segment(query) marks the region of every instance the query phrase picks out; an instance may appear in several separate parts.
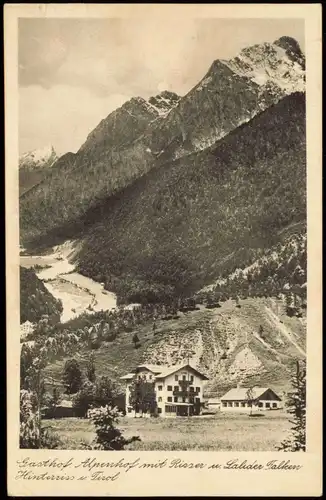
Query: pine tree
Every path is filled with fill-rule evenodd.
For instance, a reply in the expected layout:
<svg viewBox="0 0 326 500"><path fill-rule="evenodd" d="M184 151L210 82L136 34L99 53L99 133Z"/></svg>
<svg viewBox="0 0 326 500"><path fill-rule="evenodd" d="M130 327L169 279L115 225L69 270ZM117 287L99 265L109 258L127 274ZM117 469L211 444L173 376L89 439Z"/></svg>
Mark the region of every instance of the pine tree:
<svg viewBox="0 0 326 500"><path fill-rule="evenodd" d="M73 359L70 359L66 361L63 372L63 385L65 386L67 394L75 394L80 389L82 382L82 373L81 369L77 360Z"/></svg>
<svg viewBox="0 0 326 500"><path fill-rule="evenodd" d="M86 371L86 375L89 381L93 383L95 382L96 378L96 374L95 359L93 351L90 355L87 366Z"/></svg>
<svg viewBox="0 0 326 500"><path fill-rule="evenodd" d="M298 361L296 363L296 371L291 380L293 390L288 395L286 406L288 413L292 416L290 422L292 424L290 436L283 441L278 449L281 451L286 451L290 452L297 451L306 451L306 364L303 360L301 368Z"/></svg>
<svg viewBox="0 0 326 500"><path fill-rule="evenodd" d="M132 340L134 344L134 346L136 349L139 345L139 338L136 332L133 336Z"/></svg>
<svg viewBox="0 0 326 500"><path fill-rule="evenodd" d="M137 414L138 412L154 414L157 405L156 402L155 384L147 381L143 379L134 379L130 387L130 396L129 403Z"/></svg>

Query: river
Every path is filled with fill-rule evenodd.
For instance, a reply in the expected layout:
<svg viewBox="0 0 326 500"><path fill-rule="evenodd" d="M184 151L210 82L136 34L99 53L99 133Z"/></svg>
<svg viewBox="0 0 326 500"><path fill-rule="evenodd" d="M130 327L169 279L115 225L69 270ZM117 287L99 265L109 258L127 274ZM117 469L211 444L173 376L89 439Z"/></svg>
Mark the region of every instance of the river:
<svg viewBox="0 0 326 500"><path fill-rule="evenodd" d="M76 272L75 266L69 259L73 253L74 242L66 242L65 244L54 248L51 254L45 255L20 255L20 265L29 268L36 265L41 267L36 272L39 279L41 279L48 291L56 298L61 300L63 307L63 311L61 317L61 322L66 322L84 312L90 313L102 310L111 310L116 308L117 302L115 293L105 291L103 285Z"/></svg>

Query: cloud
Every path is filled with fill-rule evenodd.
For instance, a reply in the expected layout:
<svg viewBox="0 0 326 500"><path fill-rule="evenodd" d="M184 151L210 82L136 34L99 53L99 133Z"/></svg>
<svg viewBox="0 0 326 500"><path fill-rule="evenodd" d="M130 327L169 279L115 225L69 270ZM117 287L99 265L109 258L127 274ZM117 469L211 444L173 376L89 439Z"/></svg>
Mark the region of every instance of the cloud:
<svg viewBox="0 0 326 500"><path fill-rule="evenodd" d="M48 144L52 144L59 155L69 151L76 152L89 134L97 124L111 112L128 100L130 96L117 93L104 98L93 94L88 89L76 88L61 84L46 90L36 85L20 89L19 112L19 127L20 153L33 149L40 148Z"/></svg>
<svg viewBox="0 0 326 500"><path fill-rule="evenodd" d="M132 96L150 97L165 89L184 95L203 77L215 59L226 59L232 57L245 46L266 41L273 41L281 36L286 35L296 38L304 49L304 25L302 20L286 19L190 19L186 17L182 20L171 16L163 18L151 15L130 19L19 19L20 140L22 149L32 149L51 142L61 152L78 149L84 141L89 131L97 125L99 121Z"/></svg>

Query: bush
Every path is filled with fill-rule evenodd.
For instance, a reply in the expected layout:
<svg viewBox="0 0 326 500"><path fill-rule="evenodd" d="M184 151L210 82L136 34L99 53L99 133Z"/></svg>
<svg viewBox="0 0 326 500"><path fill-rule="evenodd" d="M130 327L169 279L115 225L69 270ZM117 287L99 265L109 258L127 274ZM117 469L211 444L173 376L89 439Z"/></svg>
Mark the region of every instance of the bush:
<svg viewBox="0 0 326 500"><path fill-rule="evenodd" d="M129 444L135 441L141 441L137 435L129 439L124 438L120 430L116 426L120 414L118 410L107 405L107 406L96 408L89 411L89 416L95 427L96 433L95 443L96 449L103 450L123 450Z"/></svg>
<svg viewBox="0 0 326 500"><path fill-rule="evenodd" d="M20 448L27 449L38 449L42 448L47 449L56 449L60 447L62 443L58 436L47 429L41 429L41 422L38 410L37 398L36 394L30 391L22 390L20 392Z"/></svg>
<svg viewBox="0 0 326 500"><path fill-rule="evenodd" d="M102 376L93 383L88 380L86 380L74 398L74 407L78 416L86 418L89 409L108 405L113 405L114 401L118 394L116 387L108 377Z"/></svg>
<svg viewBox="0 0 326 500"><path fill-rule="evenodd" d="M40 447L40 423L37 412L37 399L35 394L24 389L20 391L20 448L36 449Z"/></svg>

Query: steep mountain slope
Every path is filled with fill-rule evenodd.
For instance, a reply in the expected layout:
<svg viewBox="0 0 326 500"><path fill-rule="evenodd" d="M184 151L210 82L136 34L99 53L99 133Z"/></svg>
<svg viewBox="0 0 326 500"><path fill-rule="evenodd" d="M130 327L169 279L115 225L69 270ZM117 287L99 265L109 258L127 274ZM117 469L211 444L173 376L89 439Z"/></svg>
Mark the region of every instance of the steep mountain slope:
<svg viewBox="0 0 326 500"><path fill-rule="evenodd" d="M24 323L27 321L34 323L38 322L44 315L47 315L51 321L59 321L62 310L62 304L49 293L42 281L38 278L33 270L22 267L20 267L20 322Z"/></svg>
<svg viewBox="0 0 326 500"><path fill-rule="evenodd" d="M38 150L35 150L22 154L19 159L19 183L20 195L41 181L44 177L47 170L59 159L52 145L50 145Z"/></svg>
<svg viewBox="0 0 326 500"><path fill-rule="evenodd" d="M278 233L278 243L264 251L256 252L258 259L248 265L237 269L225 277L220 277L215 284L206 287L196 294L197 299L208 300L218 302L221 298L240 297L244 298L249 297L278 296L285 294L288 313L294 313L297 307L297 313L302 314L301 308L306 306L307 259L306 236L306 223L295 223Z"/></svg>
<svg viewBox="0 0 326 500"><path fill-rule="evenodd" d="M46 180L21 198L21 234L25 245L50 231L58 229L64 222L73 224L75 219L80 217L101 199L118 192L143 174L160 165L204 149L279 100L286 95L304 88L304 67L299 63L305 59L293 40L286 43L281 39L274 43L250 47L232 61L215 61L201 82L182 98L166 92L146 101L141 98L133 99L111 114L93 131L75 156L73 168L67 168L64 183L60 174L53 168L53 175L47 176ZM36 219L34 215L42 205L42 212Z"/></svg>
<svg viewBox="0 0 326 500"><path fill-rule="evenodd" d="M79 256L79 271L105 283L108 289L117 291L123 297L136 302L145 297L163 300L165 296L188 293L211 283L221 275L229 273L249 260L254 261L259 248L269 248L279 241L278 232L295 222L306 221L305 191L305 95L297 93L288 96L227 136L210 149L184 157L152 170L125 190L88 213L88 218L80 221L79 230L84 232L86 223L93 223Z"/></svg>
<svg viewBox="0 0 326 500"><path fill-rule="evenodd" d="M179 313L179 319L170 321L157 320L155 336L152 330L152 321L130 332L122 332L112 341L92 351L95 357L97 376L106 375L120 385L120 377L142 362L161 364L176 364L181 361L187 361L208 375L210 379L205 390L206 394L221 394L239 382L245 385L267 385L281 392L289 389L291 373L295 359L304 359L305 341L305 318L289 318L285 313L283 301L274 299L250 299L241 300L239 309L232 300L223 303L221 308L213 310L203 309L185 314ZM62 371L67 355L48 365L45 371L46 376L61 383ZM82 367L86 366L90 352L89 348L84 346L76 356ZM136 330L140 342L139 347L135 349L132 338Z"/></svg>

